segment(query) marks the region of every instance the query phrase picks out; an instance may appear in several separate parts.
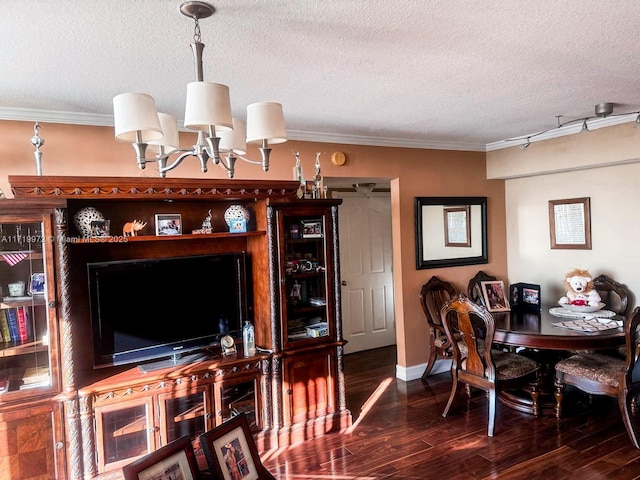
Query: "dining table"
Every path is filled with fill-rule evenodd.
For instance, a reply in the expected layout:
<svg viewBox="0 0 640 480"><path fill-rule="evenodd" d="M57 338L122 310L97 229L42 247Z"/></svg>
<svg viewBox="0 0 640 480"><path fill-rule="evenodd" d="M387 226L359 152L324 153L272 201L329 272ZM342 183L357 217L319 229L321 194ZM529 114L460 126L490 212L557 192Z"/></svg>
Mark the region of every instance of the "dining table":
<svg viewBox="0 0 640 480"><path fill-rule="evenodd" d="M625 343L625 335L622 326L625 318L608 310L579 314L558 306L543 306L538 310L513 310L509 312L492 312L495 322L494 348L503 348L520 353L536 360L540 365L540 383L539 412L543 414L549 412L555 414L554 380L555 376L555 365L558 361L571 355L578 351L614 351ZM533 413L532 397L526 392L513 390L501 390L499 399L507 406L523 412Z"/></svg>

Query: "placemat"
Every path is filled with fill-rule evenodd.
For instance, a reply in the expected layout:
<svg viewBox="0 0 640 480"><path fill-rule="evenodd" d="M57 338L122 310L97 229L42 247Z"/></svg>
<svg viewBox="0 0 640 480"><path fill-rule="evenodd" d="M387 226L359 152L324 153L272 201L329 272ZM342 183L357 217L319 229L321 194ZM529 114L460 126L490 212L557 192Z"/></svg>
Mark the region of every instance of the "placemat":
<svg viewBox="0 0 640 480"><path fill-rule="evenodd" d="M619 328L623 325L623 321L610 320L604 319L580 319L571 321L552 323L555 326L585 332L595 332Z"/></svg>
<svg viewBox="0 0 640 480"><path fill-rule="evenodd" d="M553 307L549 309L549 313L554 316L558 317L573 318L577 319L584 318L590 319L597 318L613 318L616 314L615 312L607 310L601 310L594 312L586 313L578 312L574 312L567 309L563 307Z"/></svg>

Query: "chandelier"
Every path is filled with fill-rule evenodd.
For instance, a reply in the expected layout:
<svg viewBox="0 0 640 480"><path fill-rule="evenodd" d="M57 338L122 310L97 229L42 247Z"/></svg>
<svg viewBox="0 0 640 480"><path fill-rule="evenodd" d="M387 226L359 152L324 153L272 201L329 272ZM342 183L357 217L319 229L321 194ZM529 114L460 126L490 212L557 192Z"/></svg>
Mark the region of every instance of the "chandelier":
<svg viewBox="0 0 640 480"><path fill-rule="evenodd" d="M199 159L202 173L207 172L207 163L209 159L226 169L229 178L234 178L235 162L239 158L248 163L262 165L264 172L269 170L270 145L287 141L282 105L274 102L259 102L248 105L246 125L240 119L232 118L229 87L225 85L203 81L203 70L202 53L205 45L201 41L199 20L213 16L215 8L204 1L185 1L178 7L182 14L193 19L195 23L193 42L191 46L195 63L196 81L189 83L187 87L184 127L198 132L198 142L189 149L180 148L176 118L170 114L157 112L154 97L144 93L123 93L113 98L115 137L118 141L131 143L135 151L138 167L143 170L148 162L156 162L161 177L181 164L184 159L192 156ZM260 144L261 162L253 161L244 157L247 143ZM147 149L156 155L148 159Z"/></svg>
<svg viewBox="0 0 640 480"><path fill-rule="evenodd" d="M564 127L576 126L580 125L579 132L585 132L590 130L590 124L593 119L604 119L608 117L618 117L635 115L635 126L640 126L640 111L635 111L613 114L614 107L614 103L597 103L594 108L594 116L582 117L569 120L562 120L563 115L556 115L557 122L556 126L534 133L504 140L506 142L519 142L521 149L526 149L531 145L531 141L538 137Z"/></svg>

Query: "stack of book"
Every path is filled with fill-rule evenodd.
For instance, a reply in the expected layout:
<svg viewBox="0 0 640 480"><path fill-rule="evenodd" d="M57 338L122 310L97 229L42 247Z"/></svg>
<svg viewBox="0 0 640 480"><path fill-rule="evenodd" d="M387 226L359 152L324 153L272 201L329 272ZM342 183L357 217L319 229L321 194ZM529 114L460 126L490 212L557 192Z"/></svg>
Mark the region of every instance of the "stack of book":
<svg viewBox="0 0 640 480"><path fill-rule="evenodd" d="M28 307L23 306L3 309L0 310L0 341L7 343L11 342L16 343L31 341L33 340L33 330L30 317L30 313Z"/></svg>

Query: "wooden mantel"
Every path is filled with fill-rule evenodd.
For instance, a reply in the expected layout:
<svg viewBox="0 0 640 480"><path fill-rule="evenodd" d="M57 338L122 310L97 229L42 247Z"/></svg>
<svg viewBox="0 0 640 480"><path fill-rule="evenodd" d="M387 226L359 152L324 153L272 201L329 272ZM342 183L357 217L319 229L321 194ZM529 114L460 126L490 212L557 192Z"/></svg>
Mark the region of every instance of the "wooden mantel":
<svg viewBox="0 0 640 480"><path fill-rule="evenodd" d="M256 198L268 198L295 199L300 183L296 181L230 180L210 179L139 177L91 177L69 176L8 176L14 198L44 198L49 197L71 199L75 198L94 199L199 199L237 200Z"/></svg>

